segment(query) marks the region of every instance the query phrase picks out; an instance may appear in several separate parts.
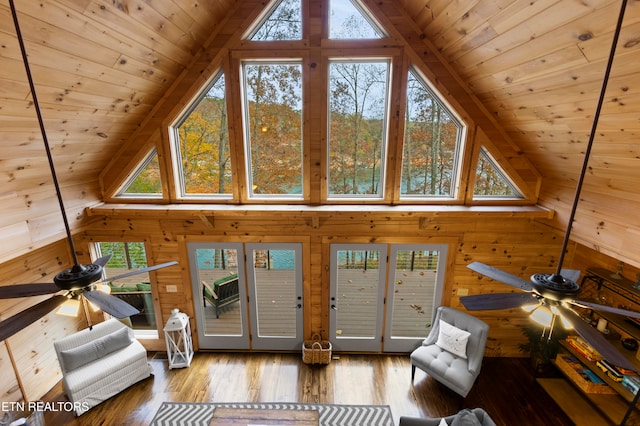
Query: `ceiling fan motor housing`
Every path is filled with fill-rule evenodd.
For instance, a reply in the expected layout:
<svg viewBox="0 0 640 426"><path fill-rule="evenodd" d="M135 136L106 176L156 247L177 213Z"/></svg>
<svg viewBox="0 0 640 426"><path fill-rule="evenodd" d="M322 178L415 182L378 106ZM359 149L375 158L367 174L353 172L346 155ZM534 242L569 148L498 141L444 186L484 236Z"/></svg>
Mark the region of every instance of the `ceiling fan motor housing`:
<svg viewBox="0 0 640 426"><path fill-rule="evenodd" d="M572 300L580 291L580 286L575 282L573 280L567 279L558 274L539 274L531 275L531 283L534 290L544 297L553 300L561 301L566 300Z"/></svg>
<svg viewBox="0 0 640 426"><path fill-rule="evenodd" d="M55 275L54 282L61 290L77 290L87 286L101 278L103 270L101 265L94 264L82 265L78 264Z"/></svg>

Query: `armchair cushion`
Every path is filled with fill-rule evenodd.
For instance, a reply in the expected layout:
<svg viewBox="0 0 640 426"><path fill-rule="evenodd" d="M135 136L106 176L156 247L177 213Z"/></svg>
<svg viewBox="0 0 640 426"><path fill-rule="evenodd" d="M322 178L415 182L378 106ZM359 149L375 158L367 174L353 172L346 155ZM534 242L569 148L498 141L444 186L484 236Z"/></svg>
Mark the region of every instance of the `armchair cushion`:
<svg viewBox="0 0 640 426"><path fill-rule="evenodd" d="M447 323L444 321L440 320L439 325L439 332L436 345L445 350L465 359L467 358L466 351L467 344L470 334L469 332L460 329Z"/></svg>

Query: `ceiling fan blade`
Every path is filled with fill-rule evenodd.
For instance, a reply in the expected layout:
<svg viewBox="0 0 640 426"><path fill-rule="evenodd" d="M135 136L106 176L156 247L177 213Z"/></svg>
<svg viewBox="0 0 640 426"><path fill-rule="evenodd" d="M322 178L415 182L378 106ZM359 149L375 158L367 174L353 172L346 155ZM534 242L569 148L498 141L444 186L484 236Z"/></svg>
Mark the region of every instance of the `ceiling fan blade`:
<svg viewBox="0 0 640 426"><path fill-rule="evenodd" d="M53 283L34 283L32 284L18 284L14 285L0 286L0 299L4 299L26 297L50 294L56 293L61 290Z"/></svg>
<svg viewBox="0 0 640 426"><path fill-rule="evenodd" d="M580 300L573 300L569 302L580 307L598 310L612 313L620 315L627 317L636 318L640 319L640 312L636 312L604 305L594 303Z"/></svg>
<svg viewBox="0 0 640 426"><path fill-rule="evenodd" d="M617 366L630 370L637 371L637 367L632 363L623 355L605 338L603 334L598 331L593 327L581 319L576 313L569 309L559 305L558 308L566 320L574 327L575 331L591 345L604 359Z"/></svg>
<svg viewBox="0 0 640 426"><path fill-rule="evenodd" d="M67 300L67 298L59 294L26 309L19 313L0 322L0 341L4 340L25 328L49 313Z"/></svg>
<svg viewBox="0 0 640 426"><path fill-rule="evenodd" d="M491 266L478 262L473 262L466 266L472 270L493 279L528 292L532 291L533 289L530 283L516 276Z"/></svg>
<svg viewBox="0 0 640 426"><path fill-rule="evenodd" d="M109 255L107 255L102 257L91 263L104 267L108 263L112 256L110 253Z"/></svg>
<svg viewBox="0 0 640 426"><path fill-rule="evenodd" d="M139 310L120 299L100 291L93 290L83 292L82 295L88 300L96 305L105 312L119 319L129 317L140 313Z"/></svg>
<svg viewBox="0 0 640 426"><path fill-rule="evenodd" d="M103 281L113 281L124 278L144 273L171 266L178 264L177 260L153 266L134 270L123 274L107 278L107 279Z"/></svg>
<svg viewBox="0 0 640 426"><path fill-rule="evenodd" d="M538 303L537 298L527 293L492 293L488 294L482 294L460 297L460 300L467 310L473 311L480 310L492 310L507 309L521 307L528 304Z"/></svg>
<svg viewBox="0 0 640 426"><path fill-rule="evenodd" d="M562 277L563 277L577 283L579 279L581 274L581 270L565 269L561 269L561 273Z"/></svg>

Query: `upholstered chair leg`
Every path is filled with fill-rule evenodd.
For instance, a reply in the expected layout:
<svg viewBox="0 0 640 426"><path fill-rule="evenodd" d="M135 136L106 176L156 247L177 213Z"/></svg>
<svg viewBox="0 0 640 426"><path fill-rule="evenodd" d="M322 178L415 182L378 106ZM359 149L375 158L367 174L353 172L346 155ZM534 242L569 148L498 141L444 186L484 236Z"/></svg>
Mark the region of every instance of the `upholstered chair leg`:
<svg viewBox="0 0 640 426"><path fill-rule="evenodd" d="M415 365L412 365L411 380L412 384L413 383L415 375L416 367Z"/></svg>

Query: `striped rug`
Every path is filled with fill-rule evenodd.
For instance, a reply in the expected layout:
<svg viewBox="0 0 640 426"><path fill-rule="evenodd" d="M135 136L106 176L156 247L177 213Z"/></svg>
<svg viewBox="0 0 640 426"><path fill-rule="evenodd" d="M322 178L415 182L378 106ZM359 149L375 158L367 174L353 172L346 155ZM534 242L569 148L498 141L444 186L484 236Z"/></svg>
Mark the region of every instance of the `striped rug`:
<svg viewBox="0 0 640 426"><path fill-rule="evenodd" d="M285 410L289 409L304 410L318 410L320 426L394 426L392 414L389 406L353 405L321 404L279 403L197 403L163 402L152 422L152 426L171 426L186 425L191 426L200 425L207 426L211 420L214 411L217 407L261 409L272 409Z"/></svg>

